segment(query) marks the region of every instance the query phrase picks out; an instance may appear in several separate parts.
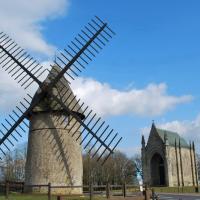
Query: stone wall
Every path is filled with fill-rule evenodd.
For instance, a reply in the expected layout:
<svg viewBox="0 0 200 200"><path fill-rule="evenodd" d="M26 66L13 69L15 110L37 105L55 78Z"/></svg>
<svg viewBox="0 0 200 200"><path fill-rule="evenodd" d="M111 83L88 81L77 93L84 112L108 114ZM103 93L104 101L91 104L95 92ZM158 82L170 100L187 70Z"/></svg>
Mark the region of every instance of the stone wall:
<svg viewBox="0 0 200 200"><path fill-rule="evenodd" d="M37 113L33 114L30 120L30 130L28 142L27 160L26 165L25 180L25 184L46 184L50 183L54 186L78 186L82 185L83 168L82 163L82 155L80 143L81 136L77 142L76 139L80 134L79 123L76 123L71 133L69 133L69 130L75 121L73 120L69 124L69 118L65 119L66 116L62 116L59 112L57 113ZM56 189L53 193L66 194L72 193L75 194L81 194L83 189L79 188L72 190L60 189ZM44 188L42 192L46 192L47 188ZM72 132L73 134L76 130L74 137L72 137ZM61 123L64 119L64 122L61 126Z"/></svg>
<svg viewBox="0 0 200 200"><path fill-rule="evenodd" d="M169 146L168 148L167 146L169 153L168 163L169 179L169 186L192 186L196 183L195 178L194 160L193 155L193 151L191 152L192 154L190 157L190 149L186 148L181 148L177 147L177 156L176 153L175 147L173 147ZM191 161L191 157L192 155L192 159ZM182 165L181 167L181 163L182 161Z"/></svg>

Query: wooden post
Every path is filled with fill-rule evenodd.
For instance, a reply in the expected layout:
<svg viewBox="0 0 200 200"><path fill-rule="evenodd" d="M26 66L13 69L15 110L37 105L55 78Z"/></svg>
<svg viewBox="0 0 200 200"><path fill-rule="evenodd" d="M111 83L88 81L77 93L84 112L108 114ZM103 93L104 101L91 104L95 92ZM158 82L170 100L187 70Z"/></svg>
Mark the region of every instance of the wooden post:
<svg viewBox="0 0 200 200"><path fill-rule="evenodd" d="M5 188L5 196L7 200L9 196L9 183L10 182L6 181Z"/></svg>
<svg viewBox="0 0 200 200"><path fill-rule="evenodd" d="M147 200L147 184L145 184L144 194L145 200Z"/></svg>
<svg viewBox="0 0 200 200"><path fill-rule="evenodd" d="M24 193L24 191L25 183L23 181L22 186L22 193Z"/></svg>
<svg viewBox="0 0 200 200"><path fill-rule="evenodd" d="M63 200L62 196L57 196L57 200Z"/></svg>
<svg viewBox="0 0 200 200"><path fill-rule="evenodd" d="M145 200L150 200L150 195L147 185L145 185Z"/></svg>
<svg viewBox="0 0 200 200"><path fill-rule="evenodd" d="M153 188L152 190L152 200L156 200L155 194L155 190Z"/></svg>
<svg viewBox="0 0 200 200"><path fill-rule="evenodd" d="M126 183L124 181L123 188L123 196L125 199L126 195Z"/></svg>
<svg viewBox="0 0 200 200"><path fill-rule="evenodd" d="M107 199L110 199L110 186L109 182L107 182L106 187L106 195Z"/></svg>
<svg viewBox="0 0 200 200"><path fill-rule="evenodd" d="M51 183L48 183L48 200L51 200Z"/></svg>
<svg viewBox="0 0 200 200"><path fill-rule="evenodd" d="M94 199L93 198L93 186L91 182L89 188L90 186L90 200Z"/></svg>

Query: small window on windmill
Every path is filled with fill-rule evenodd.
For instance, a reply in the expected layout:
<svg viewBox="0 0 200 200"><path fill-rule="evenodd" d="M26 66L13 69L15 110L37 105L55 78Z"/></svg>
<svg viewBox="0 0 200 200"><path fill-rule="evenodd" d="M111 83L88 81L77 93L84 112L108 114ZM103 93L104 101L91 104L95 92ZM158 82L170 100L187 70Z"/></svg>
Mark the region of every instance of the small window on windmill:
<svg viewBox="0 0 200 200"><path fill-rule="evenodd" d="M69 116L65 116L65 124L68 125L69 125Z"/></svg>
<svg viewBox="0 0 200 200"><path fill-rule="evenodd" d="M63 117L62 121L65 127L69 125L70 121L70 116L68 115L63 115Z"/></svg>

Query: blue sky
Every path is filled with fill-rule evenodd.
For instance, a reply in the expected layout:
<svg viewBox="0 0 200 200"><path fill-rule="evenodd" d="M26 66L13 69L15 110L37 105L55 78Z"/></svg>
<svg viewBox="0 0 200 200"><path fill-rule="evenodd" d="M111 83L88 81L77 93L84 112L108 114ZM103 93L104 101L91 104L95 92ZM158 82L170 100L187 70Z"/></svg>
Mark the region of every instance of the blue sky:
<svg viewBox="0 0 200 200"><path fill-rule="evenodd" d="M115 37L88 67L81 75L83 80L74 85L76 91L79 85L85 91L89 83L95 86L99 84L102 88L98 90L98 94L102 97L101 101L93 105L123 137L123 141L120 145L119 148L132 156L140 147L140 140L142 132L147 136L152 120L155 120L156 125L172 130L177 131L189 140L195 140L197 144L200 139L200 100L199 89L200 81L199 77L200 73L200 41L199 37L200 33L200 27L199 23L200 17L199 9L200 5L199 1L149 1L121 1L107 0L95 1L89 0L83 1L73 0L58 0L56 3L51 0L46 0L42 3L39 1L33 1L32 8L22 0L17 0L18 4L14 5L11 4L7 13L0 14L1 18L6 20L0 20L0 28L7 32L23 46L33 53L42 62L53 59L56 49L62 49L79 33L81 28L96 15L109 22L110 27L118 34ZM118 103L111 105L112 109L117 109L116 113L105 107L105 104L112 103L106 100L112 98L114 99L119 97ZM93 101L92 94L84 93L82 98L90 104ZM23 16L20 12L20 3L23 9L34 11L30 13L27 11ZM7 15L15 9L18 11L7 19ZM3 9L7 8L8 4L0 0ZM7 91L0 95L3 99ZM101 92L106 88L106 94ZM9 24L4 21L9 19ZM14 105L14 101L8 105ZM24 21L24 16L28 18ZM1 85L4 83L6 88L5 80ZM41 9L36 8L38 5Z"/></svg>

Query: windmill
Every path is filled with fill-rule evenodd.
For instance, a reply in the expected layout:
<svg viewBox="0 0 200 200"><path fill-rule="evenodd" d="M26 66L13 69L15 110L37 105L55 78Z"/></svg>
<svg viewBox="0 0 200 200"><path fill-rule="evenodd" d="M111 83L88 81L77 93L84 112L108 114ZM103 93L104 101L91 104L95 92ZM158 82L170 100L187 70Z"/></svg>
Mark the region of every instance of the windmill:
<svg viewBox="0 0 200 200"><path fill-rule="evenodd" d="M25 177L25 184L29 185L46 184L50 182L55 186L64 185L82 185L82 166L81 147L86 148L92 157L104 164L111 154L112 154L122 138L94 112L83 102L74 95L70 87L71 82L89 63L115 34L108 25L98 17L96 15L73 40L56 58L54 62L51 66L51 71L43 67L4 33L0 31L0 65L6 71L26 90L30 89L31 85L36 84L38 89L33 97L28 92L27 95L5 120L1 125L0 134L1 132L0 147L1 155L6 155L6 151L10 151L11 147L22 138L26 127L29 128L29 133L27 157ZM48 70L48 75L44 82L42 79L42 75ZM83 189L77 189L70 192L81 193ZM64 193L61 189L58 193Z"/></svg>

